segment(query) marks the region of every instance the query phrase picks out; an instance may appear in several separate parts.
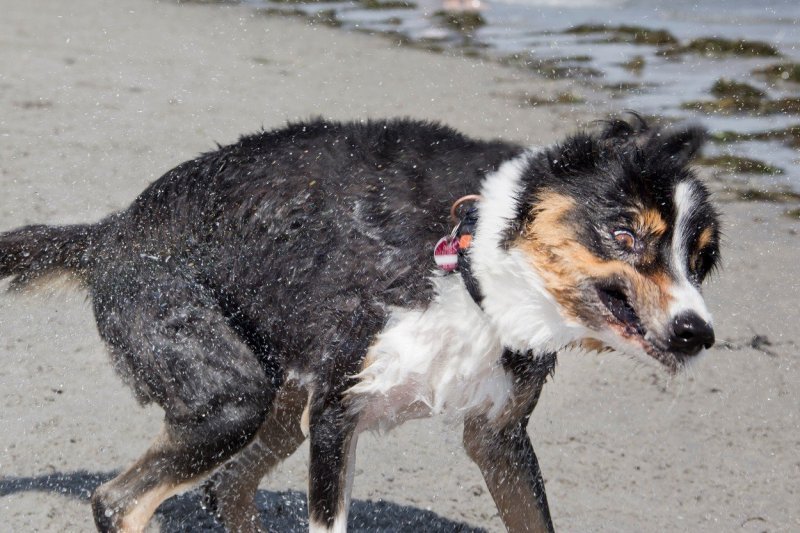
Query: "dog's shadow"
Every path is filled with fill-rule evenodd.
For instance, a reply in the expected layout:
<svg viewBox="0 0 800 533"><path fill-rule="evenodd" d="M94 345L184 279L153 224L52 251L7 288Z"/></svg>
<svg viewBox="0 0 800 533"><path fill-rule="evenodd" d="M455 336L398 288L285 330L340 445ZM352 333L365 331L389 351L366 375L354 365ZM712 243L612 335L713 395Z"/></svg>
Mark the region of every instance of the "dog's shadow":
<svg viewBox="0 0 800 533"><path fill-rule="evenodd" d="M353 501L348 522L348 531L369 532L479 532L485 531L465 524L446 519L430 511L388 502L387 501ZM77 471L30 477L0 477L0 497L25 492L36 491L53 493L87 502L96 487L114 477L115 473L102 473ZM156 514L162 532L174 533L190 531L223 532L225 528L204 508L202 496L197 490L169 499L160 506ZM264 524L271 532L304 532L308 530L306 499L305 493L295 491L278 492L259 490L256 497L256 502Z"/></svg>

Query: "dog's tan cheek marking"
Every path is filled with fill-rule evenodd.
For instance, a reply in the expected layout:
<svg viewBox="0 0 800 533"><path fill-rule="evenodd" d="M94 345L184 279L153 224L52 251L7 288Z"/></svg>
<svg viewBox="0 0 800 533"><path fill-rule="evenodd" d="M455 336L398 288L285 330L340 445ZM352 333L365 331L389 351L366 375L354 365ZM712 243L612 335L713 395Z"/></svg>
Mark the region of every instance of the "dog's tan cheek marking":
<svg viewBox="0 0 800 533"><path fill-rule="evenodd" d="M630 265L618 260L605 260L597 256L577 241L574 230L563 221L574 205L572 199L553 193L542 196L531 223L523 231L515 246L525 253L543 280L548 291L553 295L570 318L581 319L582 296L577 288L582 280L617 277L629 280L632 284L637 305L646 315L662 315L670 303L669 288L671 282L668 275L661 271L645 276ZM642 218L652 233L666 232L665 222L656 211L642 213ZM586 346L594 350L603 349L602 343L589 341Z"/></svg>
<svg viewBox="0 0 800 533"><path fill-rule="evenodd" d="M602 278L614 275L629 276L635 273L632 267L620 261L607 261L598 257L577 241L574 229L564 222L566 217L574 206L574 201L570 198L554 193L547 193L542 196L532 215L532 221L524 229L515 245L528 256L535 269L542 278L548 291L553 295L569 318L581 319L582 296L579 289L580 281L586 278Z"/></svg>
<svg viewBox="0 0 800 533"><path fill-rule="evenodd" d="M568 315L572 318L577 318L575 280L572 270L559 257L569 245L569 241L574 238L574 232L562 222L573 207L573 199L552 192L541 195L535 209L531 214L532 220L523 230L521 236L513 245L518 248L527 256L537 272L542 278L548 291L553 295Z"/></svg>

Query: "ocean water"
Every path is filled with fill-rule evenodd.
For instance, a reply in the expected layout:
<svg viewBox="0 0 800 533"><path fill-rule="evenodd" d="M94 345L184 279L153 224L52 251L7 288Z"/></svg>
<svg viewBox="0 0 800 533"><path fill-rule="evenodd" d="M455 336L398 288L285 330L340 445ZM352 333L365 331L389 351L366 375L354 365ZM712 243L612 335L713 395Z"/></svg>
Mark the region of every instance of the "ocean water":
<svg viewBox="0 0 800 533"><path fill-rule="evenodd" d="M517 54L535 61L557 63L561 76L574 80L574 84L594 86L607 96L586 103L596 106L598 114L630 109L649 115L700 122L713 132L729 131L751 133L800 125L800 113L756 114L712 114L681 108L685 102L714 99L709 92L715 81L724 78L747 83L761 90L771 99L800 98L800 84L770 81L753 75L752 71L778 63L800 63L800 0L483 0L481 15L487 24L466 34L441 23L433 13L443 8L440 0L416 0L414 9L366 9L358 2L278 3L267 0L249 0L258 6L303 11L309 14L331 10L344 29L394 34L436 48L457 48L498 60ZM665 47L606 41L603 34L568 34L565 30L582 24L629 25L668 30L682 45L695 38L714 37L766 42L775 47L783 57L747 57L731 56L715 58L694 54L666 57L661 52ZM726 153L758 159L784 170L781 174L768 176L748 175L743 177L755 185L781 186L800 191L800 152L780 141L750 141L709 145L706 155ZM644 66L636 71L624 68L623 64L637 57L644 59Z"/></svg>

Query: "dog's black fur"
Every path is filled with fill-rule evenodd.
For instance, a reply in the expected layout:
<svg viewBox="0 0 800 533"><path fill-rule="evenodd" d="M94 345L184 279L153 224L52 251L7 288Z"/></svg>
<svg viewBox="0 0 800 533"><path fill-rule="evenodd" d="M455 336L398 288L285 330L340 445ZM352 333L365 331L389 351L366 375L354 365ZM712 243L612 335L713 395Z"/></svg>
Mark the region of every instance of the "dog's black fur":
<svg viewBox="0 0 800 533"><path fill-rule="evenodd" d="M340 123L317 120L243 138L238 142L179 165L148 187L129 208L92 225L26 227L0 235L0 277L13 276L12 286L23 286L49 274L68 272L78 277L89 290L100 335L109 347L116 367L142 403L155 402L165 409L165 432L135 467L100 489L93 500L96 523L101 530L117 530L142 494L170 495L173 488L197 480L248 444L251 451L271 436L262 422L275 415L275 400L289 372L312 376L298 406L310 390L311 472L309 495L312 520L331 525L341 505L342 466L355 422L343 399L372 341L387 321L387 306L422 307L432 300L430 246L451 229L447 211L455 198L478 191L485 176L524 151L512 143L475 141L441 125L404 120ZM508 242L526 224L543 186L576 197L581 210L571 214L609 225L612 209L635 197L657 207L668 221L673 214L667 193L678 179L687 179L685 165L699 143L700 131L688 130L672 135L651 135L645 126L613 120L602 135L578 135L532 159L525 173L517 223L509 226ZM555 360L531 375L530 359L510 353L505 364L521 383L540 389ZM509 438L526 464L536 464L524 427L539 390L526 405L530 409L509 425ZM583 234L587 247L603 258L611 252L593 235ZM716 238L696 276L701 281L717 256ZM530 474L546 513L543 485L536 466ZM290 453L304 438L295 431L284 454ZM268 461L254 469L264 473L275 463ZM710 206L697 216L716 217Z"/></svg>

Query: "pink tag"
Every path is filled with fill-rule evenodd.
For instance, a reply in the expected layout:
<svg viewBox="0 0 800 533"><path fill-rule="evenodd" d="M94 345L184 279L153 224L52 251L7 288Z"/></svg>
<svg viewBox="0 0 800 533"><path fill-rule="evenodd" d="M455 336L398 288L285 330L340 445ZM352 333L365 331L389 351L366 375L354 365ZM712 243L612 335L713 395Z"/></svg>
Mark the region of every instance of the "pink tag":
<svg viewBox="0 0 800 533"><path fill-rule="evenodd" d="M458 265L458 255L459 246L458 239L451 235L441 238L436 244L434 248L434 259L438 267L446 272L450 272L456 269Z"/></svg>

